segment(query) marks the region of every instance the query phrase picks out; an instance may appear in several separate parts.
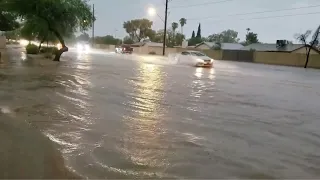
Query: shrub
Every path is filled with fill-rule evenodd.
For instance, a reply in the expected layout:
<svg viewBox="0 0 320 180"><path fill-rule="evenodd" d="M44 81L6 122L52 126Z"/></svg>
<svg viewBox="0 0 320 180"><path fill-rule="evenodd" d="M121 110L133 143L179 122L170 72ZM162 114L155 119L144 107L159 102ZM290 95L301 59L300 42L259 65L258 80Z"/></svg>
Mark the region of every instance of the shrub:
<svg viewBox="0 0 320 180"><path fill-rule="evenodd" d="M27 54L38 54L39 52L38 46L37 46L33 44L29 44L26 46L26 50Z"/></svg>
<svg viewBox="0 0 320 180"><path fill-rule="evenodd" d="M156 55L156 52L152 51L148 53L151 55Z"/></svg>
<svg viewBox="0 0 320 180"><path fill-rule="evenodd" d="M58 48L56 47L42 47L40 51L40 53L46 53L55 54L58 50Z"/></svg>

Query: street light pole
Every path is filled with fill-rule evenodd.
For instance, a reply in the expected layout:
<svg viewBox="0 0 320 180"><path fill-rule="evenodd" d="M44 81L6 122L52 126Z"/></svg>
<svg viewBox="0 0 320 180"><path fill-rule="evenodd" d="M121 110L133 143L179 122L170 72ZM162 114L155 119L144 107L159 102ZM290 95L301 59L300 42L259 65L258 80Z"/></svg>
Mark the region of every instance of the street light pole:
<svg viewBox="0 0 320 180"><path fill-rule="evenodd" d="M165 15L164 30L163 45L163 56L165 56L166 41L167 26L167 18L168 4L168 0L166 0Z"/></svg>
<svg viewBox="0 0 320 180"><path fill-rule="evenodd" d="M93 10L92 8L93 13L92 11L93 14L92 19L93 17L92 22L92 47L94 47L94 33L95 29L94 28L95 18L95 14L94 3L93 6Z"/></svg>

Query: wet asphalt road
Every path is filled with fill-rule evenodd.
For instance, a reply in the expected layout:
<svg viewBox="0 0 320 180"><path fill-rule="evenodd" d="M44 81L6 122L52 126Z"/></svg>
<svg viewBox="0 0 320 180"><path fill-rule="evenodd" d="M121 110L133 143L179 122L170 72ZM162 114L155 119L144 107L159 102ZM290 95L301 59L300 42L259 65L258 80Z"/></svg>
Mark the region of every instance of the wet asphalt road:
<svg viewBox="0 0 320 180"><path fill-rule="evenodd" d="M85 55L72 50L64 55L65 60L58 64L40 65L30 60L23 60L25 55L20 49L11 49L12 59L8 65L1 65L0 88L0 107L17 120L25 120L40 130L59 145L69 167L78 174L90 178L243 178L320 178L320 150L320 114L319 110L320 98L320 70L243 63L216 61L214 69L196 68L175 63L173 60L149 56L119 55L98 51Z"/></svg>

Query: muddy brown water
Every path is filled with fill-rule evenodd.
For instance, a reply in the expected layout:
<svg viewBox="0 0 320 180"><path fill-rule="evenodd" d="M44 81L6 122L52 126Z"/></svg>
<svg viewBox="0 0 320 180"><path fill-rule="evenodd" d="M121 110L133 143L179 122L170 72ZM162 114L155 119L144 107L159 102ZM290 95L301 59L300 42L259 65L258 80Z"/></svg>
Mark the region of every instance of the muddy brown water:
<svg viewBox="0 0 320 180"><path fill-rule="evenodd" d="M21 49L10 49L11 61L0 66L0 105L2 113L0 133L8 133L0 137L6 139L14 139L17 147L29 152L28 159L21 156L4 156L2 152L0 157L12 162L10 168L17 167L19 162L24 162L27 167L29 160L40 166L41 162L55 162L46 164L50 169L61 162L54 148L59 149L65 160L65 166L71 171L85 178L267 178L320 178L320 110L320 74L319 70L218 61L213 69L194 68L155 59L151 61L139 56L123 56L100 52L84 55L80 55L75 52L69 52L64 55L68 61L48 65L25 59L25 55ZM36 170L31 167L25 171L35 174L46 174L45 168ZM41 139L36 131L40 131L55 143ZM65 174L64 170L60 171L52 168L53 174ZM0 171L12 172L1 164ZM25 132L26 124L33 128L29 132ZM0 147L4 151L3 141Z"/></svg>

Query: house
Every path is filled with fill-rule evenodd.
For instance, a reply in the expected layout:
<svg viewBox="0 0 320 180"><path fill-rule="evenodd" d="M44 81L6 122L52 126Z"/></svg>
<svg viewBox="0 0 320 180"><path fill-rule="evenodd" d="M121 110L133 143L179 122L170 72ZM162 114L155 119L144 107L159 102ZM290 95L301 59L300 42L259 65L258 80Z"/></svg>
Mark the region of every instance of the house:
<svg viewBox="0 0 320 180"><path fill-rule="evenodd" d="M244 47L244 46L238 43L221 43L221 49L224 50L238 50ZM196 45L195 48L198 49L204 50L211 49L212 49L217 46L217 43L213 42L203 42L201 43Z"/></svg>
<svg viewBox="0 0 320 180"><path fill-rule="evenodd" d="M147 41L145 42L140 42L132 44L130 45L133 47L140 47L144 46L153 47L163 47L163 43L159 43Z"/></svg>
<svg viewBox="0 0 320 180"><path fill-rule="evenodd" d="M248 50L253 50L261 52L277 52L296 53L301 53L305 54L306 52L306 46L303 44L292 44L285 40L277 40L277 42L273 44L267 44L257 43L251 44L242 48L241 49L241 50L245 50L250 51ZM320 54L319 50L313 47L311 47L312 48L310 52L310 54ZM308 45L307 48L310 48Z"/></svg>

